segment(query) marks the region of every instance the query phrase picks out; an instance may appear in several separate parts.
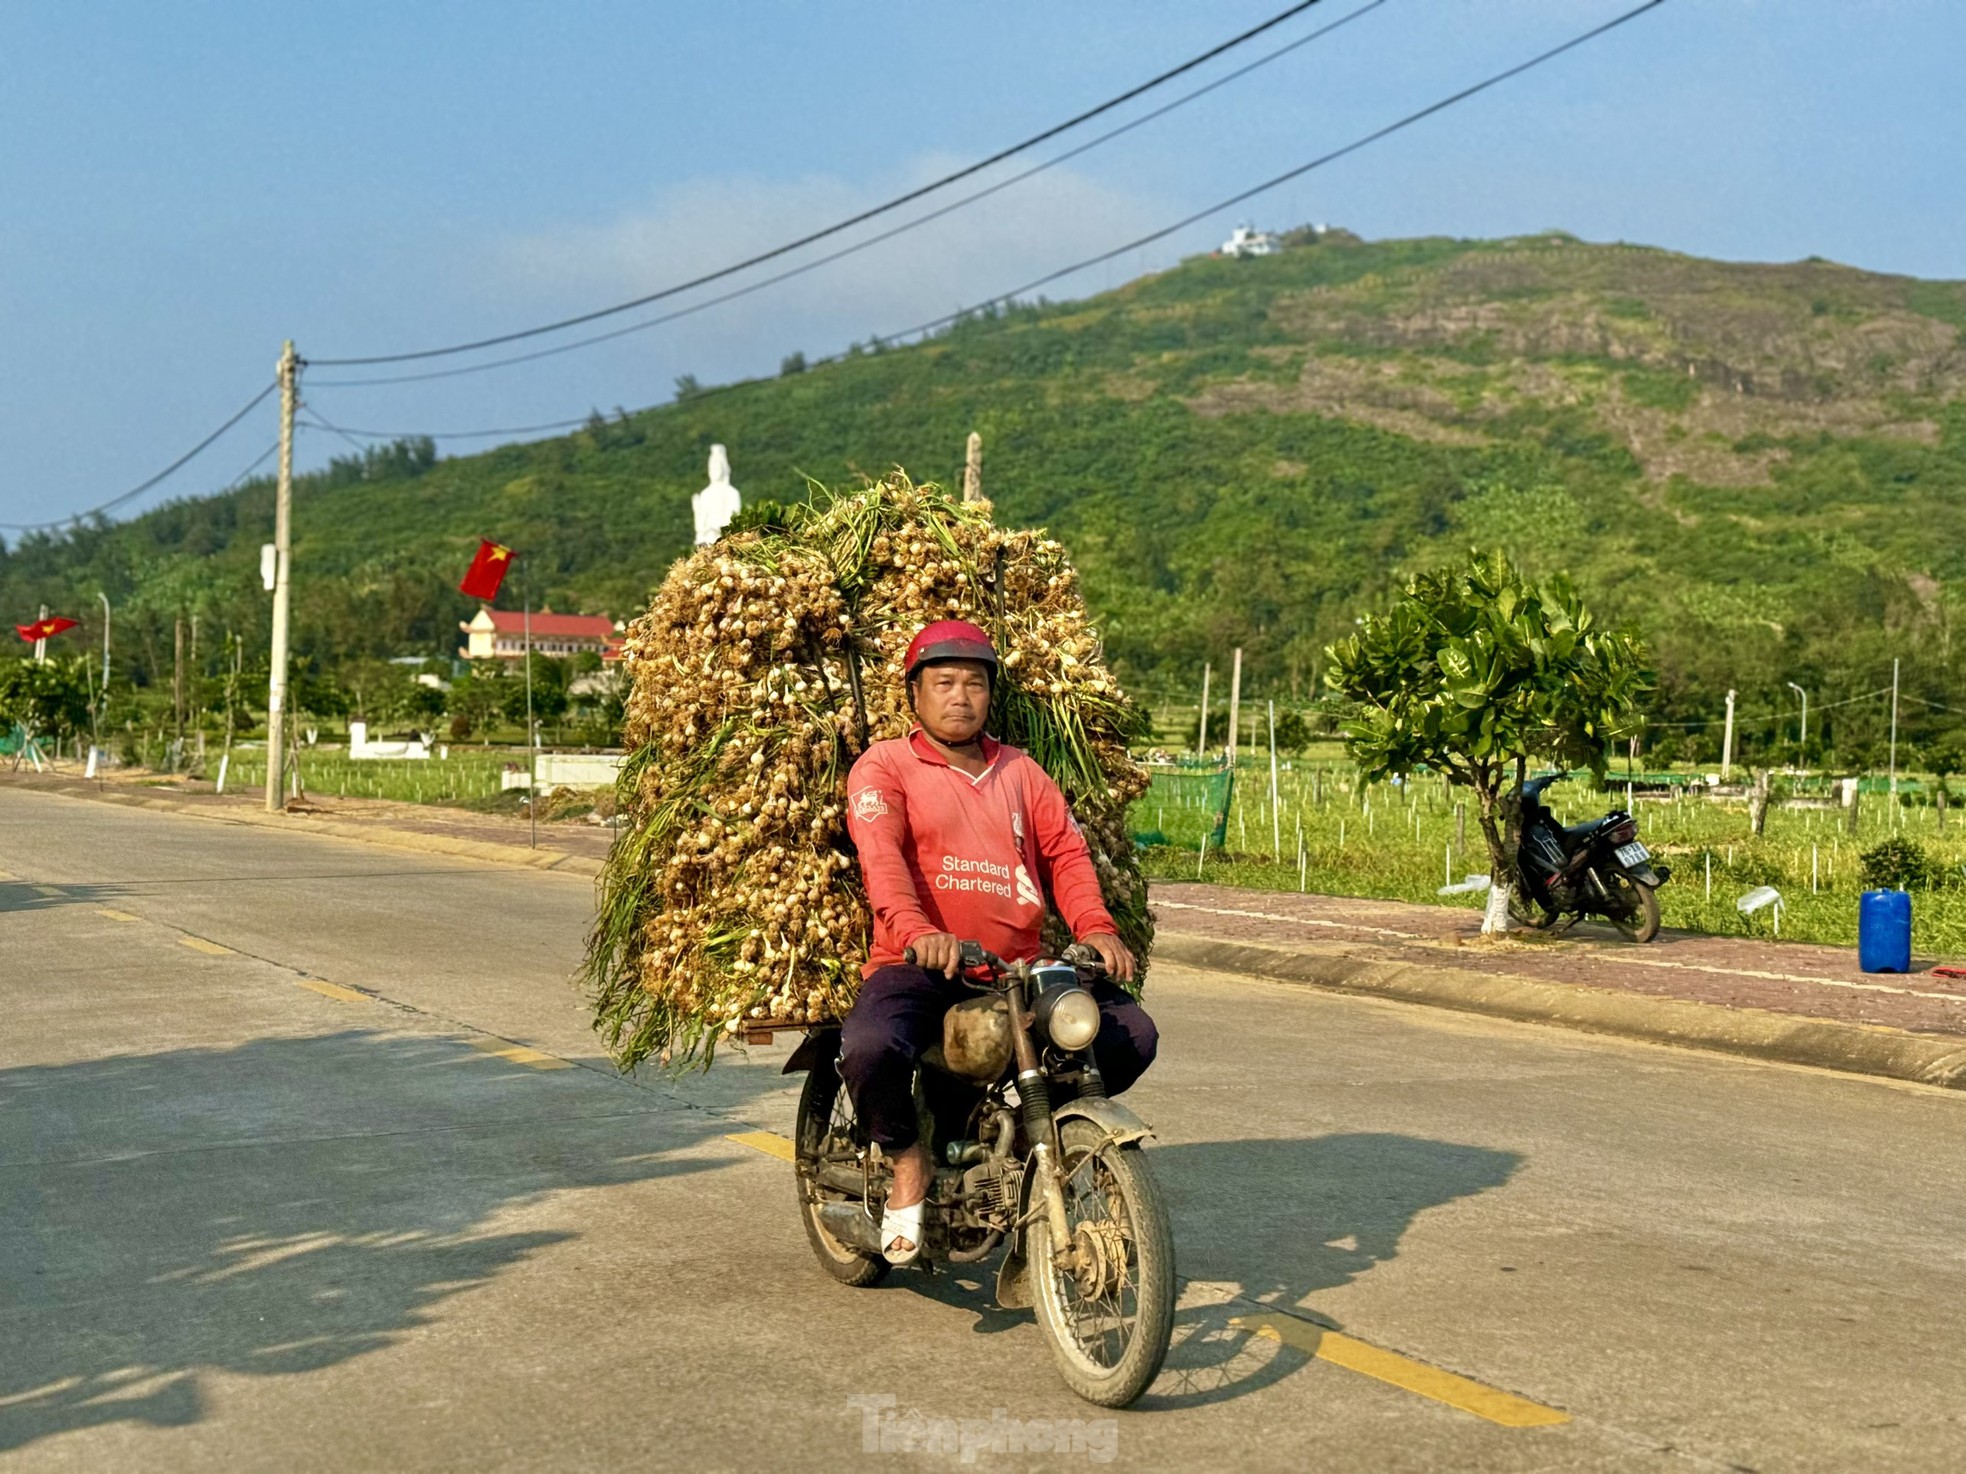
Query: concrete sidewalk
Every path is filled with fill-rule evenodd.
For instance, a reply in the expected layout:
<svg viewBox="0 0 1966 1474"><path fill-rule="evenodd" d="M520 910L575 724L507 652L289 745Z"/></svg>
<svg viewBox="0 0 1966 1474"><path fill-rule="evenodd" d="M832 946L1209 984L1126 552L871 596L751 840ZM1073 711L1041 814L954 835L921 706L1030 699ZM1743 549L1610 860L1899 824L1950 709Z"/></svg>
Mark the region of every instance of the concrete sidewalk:
<svg viewBox="0 0 1966 1474"><path fill-rule="evenodd" d="M1685 1046L1966 1088L1966 983L1922 971L1900 976L1861 973L1853 949L1671 931L1645 947L1626 943L1607 927L1586 926L1565 934L1522 933L1483 939L1478 910L1251 890L1186 883L1160 883L1151 892L1160 927L1155 954L1165 960L1357 993Z"/></svg>

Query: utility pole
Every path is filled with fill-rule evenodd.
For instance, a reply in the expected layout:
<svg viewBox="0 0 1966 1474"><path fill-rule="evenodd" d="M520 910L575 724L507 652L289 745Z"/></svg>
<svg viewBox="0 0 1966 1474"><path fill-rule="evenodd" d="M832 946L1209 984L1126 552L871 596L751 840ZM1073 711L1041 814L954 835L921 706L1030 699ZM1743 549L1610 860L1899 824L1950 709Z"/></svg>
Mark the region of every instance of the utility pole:
<svg viewBox="0 0 1966 1474"><path fill-rule="evenodd" d="M1721 763L1721 778L1724 783L1729 779L1732 761L1736 692L1731 688L1726 694L1726 710L1722 758Z"/></svg>
<svg viewBox="0 0 1966 1474"><path fill-rule="evenodd" d="M1242 663L1242 648L1234 649L1228 730L1227 759L1231 769L1235 765L1239 732L1240 690Z"/></svg>
<svg viewBox="0 0 1966 1474"><path fill-rule="evenodd" d="M1201 696L1197 754L1198 759L1205 759L1208 724L1208 710L1211 668L1208 662L1205 662Z"/></svg>
<svg viewBox="0 0 1966 1474"><path fill-rule="evenodd" d="M1894 657L1893 666L1892 697L1889 748L1889 790L1891 801L1891 825L1895 828L1898 821L1896 778L1896 750L1898 723L1899 685L1899 659Z"/></svg>
<svg viewBox="0 0 1966 1474"><path fill-rule="evenodd" d="M1789 689L1796 691L1801 699L1801 713L1798 746L1798 770L1806 765L1806 751L1808 692L1798 684L1791 681L1786 683Z"/></svg>
<svg viewBox="0 0 1966 1474"><path fill-rule="evenodd" d="M982 500L982 440L979 432L971 431L967 438L965 466L963 484L963 501L967 503Z"/></svg>
<svg viewBox="0 0 1966 1474"><path fill-rule="evenodd" d="M293 434L300 363L291 340L286 340L277 370L281 394L281 410L274 542L275 558L268 706L267 764L265 802L267 812L280 812L283 807L284 753L283 730L287 690Z"/></svg>
<svg viewBox="0 0 1966 1474"><path fill-rule="evenodd" d="M110 644L111 610L110 602L105 593L99 592L98 597L104 607L105 617L103 636L102 689L105 706L107 689L110 679Z"/></svg>
<svg viewBox="0 0 1966 1474"><path fill-rule="evenodd" d="M182 761L185 712L185 687L184 676L185 654L185 621L181 615L174 620L173 706L174 728L172 771L176 771Z"/></svg>
<svg viewBox="0 0 1966 1474"><path fill-rule="evenodd" d="M530 594L529 589L524 604L524 622L527 734L529 753L529 785L528 790L529 846L536 849L538 790L538 755L537 730L534 722L532 680L532 648L530 636Z"/></svg>

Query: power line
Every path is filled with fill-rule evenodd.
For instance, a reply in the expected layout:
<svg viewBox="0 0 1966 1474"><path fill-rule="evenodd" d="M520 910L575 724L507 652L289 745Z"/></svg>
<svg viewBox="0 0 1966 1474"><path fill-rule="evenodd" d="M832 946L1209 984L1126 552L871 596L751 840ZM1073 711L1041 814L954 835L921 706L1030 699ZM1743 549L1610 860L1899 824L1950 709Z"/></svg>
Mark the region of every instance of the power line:
<svg viewBox="0 0 1966 1474"><path fill-rule="evenodd" d="M1055 281L1143 247L1338 160L1583 45L1666 3L1666 0L1646 0L1643 4L1533 57L1497 73L1312 160L1197 211L1172 224L1052 272L972 306L876 341L889 342L927 332L973 314L982 308L1008 302Z"/></svg>
<svg viewBox="0 0 1966 1474"><path fill-rule="evenodd" d="M422 431L385 431L335 426L327 421L309 404L307 410L319 427L346 436L358 436L381 440L399 440L419 438L446 440L485 438L506 435L524 435L573 428L589 423L591 416L525 426L492 428L479 430L438 432Z"/></svg>
<svg viewBox="0 0 1966 1474"><path fill-rule="evenodd" d="M1389 2L1371 0L1360 8L1205 85L1026 170L849 245L783 271L679 309L626 326L535 351L444 370L367 378L311 380L312 387L376 387L459 377L544 359L621 338L685 318L806 274L900 236L1010 188L1151 122L1315 41Z"/></svg>
<svg viewBox="0 0 1966 1474"><path fill-rule="evenodd" d="M670 297L784 255L879 216L975 174L1083 124L1194 69L1319 4L1322 0L1300 0L1278 14L1110 99L974 163L802 237L698 277L614 305L526 329L442 347L395 354L315 359L314 364L329 366L356 366L406 362L467 352L534 337L611 316Z"/></svg>
<svg viewBox="0 0 1966 1474"><path fill-rule="evenodd" d="M280 443L277 437L250 464L217 494L224 495L244 484L263 463L277 453Z"/></svg>
<svg viewBox="0 0 1966 1474"><path fill-rule="evenodd" d="M196 445L163 469L135 487L98 506L57 520L32 524L0 523L0 527L21 531L44 530L79 523L82 519L100 515L134 499L156 486L208 448L242 420L278 387L277 382L270 382L246 404Z"/></svg>
<svg viewBox="0 0 1966 1474"><path fill-rule="evenodd" d="M1036 289L1158 241L1204 219L1296 179L1573 50L1667 2L1648 0L1607 22L1288 171L1209 206L1157 231L1053 271L1022 285L913 327L868 339L870 343L886 346L956 323L988 307L1008 303ZM371 379L315 381L315 387L365 387L446 378L537 360L659 325L739 297L851 253L850 248L808 264L659 317L577 342L456 369ZM698 391L692 398L700 399L746 386L756 380L742 380ZM809 361L808 369L844 361L850 354L842 352ZM1374 7L1366 6L1348 20Z"/></svg>

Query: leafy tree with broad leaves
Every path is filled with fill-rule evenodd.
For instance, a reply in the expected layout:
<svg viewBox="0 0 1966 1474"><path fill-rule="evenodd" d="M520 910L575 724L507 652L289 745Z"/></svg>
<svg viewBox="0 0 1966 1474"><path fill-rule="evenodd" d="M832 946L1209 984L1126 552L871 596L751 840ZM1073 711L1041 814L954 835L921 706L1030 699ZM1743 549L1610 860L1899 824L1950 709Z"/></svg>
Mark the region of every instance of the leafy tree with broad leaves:
<svg viewBox="0 0 1966 1474"><path fill-rule="evenodd" d="M1301 751L1310 741L1311 729L1302 713L1295 710L1287 710L1277 715L1275 727L1275 739L1278 749L1294 752Z"/></svg>
<svg viewBox="0 0 1966 1474"><path fill-rule="evenodd" d="M88 656L71 656L38 663L30 660L15 660L0 668L0 728L20 727L30 736L64 741L90 728L93 707Z"/></svg>
<svg viewBox="0 0 1966 1474"><path fill-rule="evenodd" d="M1505 930L1515 882L1519 787L1531 759L1604 775L1610 742L1628 737L1640 723L1639 703L1653 684L1643 648L1632 634L1602 627L1564 578L1532 585L1498 552L1472 553L1464 563L1416 575L1389 610L1362 618L1356 633L1328 648L1327 684L1348 704L1343 727L1350 754L1368 781L1409 774L1424 767L1474 791L1490 861L1491 888L1484 931Z"/></svg>

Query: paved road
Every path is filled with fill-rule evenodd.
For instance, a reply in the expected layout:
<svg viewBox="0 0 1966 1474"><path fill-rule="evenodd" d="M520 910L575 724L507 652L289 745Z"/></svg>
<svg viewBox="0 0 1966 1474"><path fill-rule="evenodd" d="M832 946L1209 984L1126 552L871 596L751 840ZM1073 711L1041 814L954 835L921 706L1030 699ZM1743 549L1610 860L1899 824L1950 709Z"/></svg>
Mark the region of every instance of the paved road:
<svg viewBox="0 0 1966 1474"><path fill-rule="evenodd" d="M1079 1468L1111 1455L1137 1468L1403 1470L1943 1468L1966 1463L1966 1190L1959 1171L1966 1102L1940 1092L1635 1046L1168 968L1151 989L1164 1055L1134 1099L1156 1126L1186 1284L1170 1368L1139 1408L1110 1421L1062 1391L1027 1316L994 1312L974 1281L906 1274L866 1293L836 1288L808 1261L784 1164L730 1136L788 1128L792 1106L772 1050L677 1084L612 1075L567 981L592 897L586 881L0 789L0 1469L820 1468L960 1465L960 1456L880 1451L926 1420L971 1419L970 1438L1076 1437L1076 1452L977 1454L977 1467ZM1506 1427L1455 1405L1560 1410L1568 1421Z"/></svg>

